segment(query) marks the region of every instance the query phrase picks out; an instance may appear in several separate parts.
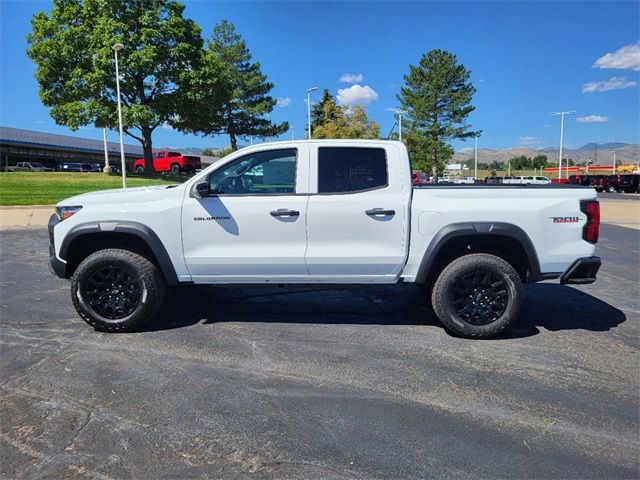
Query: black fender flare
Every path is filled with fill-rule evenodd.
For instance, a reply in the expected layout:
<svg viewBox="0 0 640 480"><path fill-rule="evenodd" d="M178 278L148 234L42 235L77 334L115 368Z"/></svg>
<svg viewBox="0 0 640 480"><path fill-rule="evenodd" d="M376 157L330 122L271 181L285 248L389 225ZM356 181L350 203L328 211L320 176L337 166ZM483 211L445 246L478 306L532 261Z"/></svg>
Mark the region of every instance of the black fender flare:
<svg viewBox="0 0 640 480"><path fill-rule="evenodd" d="M137 222L125 221L106 221L82 223L75 226L66 234L60 248L60 258L67 261L69 247L75 240L87 234L104 233L124 233L133 235L139 238L146 243L154 255L168 285L176 285L179 283L175 269L164 245L157 235L152 229L145 225Z"/></svg>
<svg viewBox="0 0 640 480"><path fill-rule="evenodd" d="M509 237L517 241L522 247L527 257L529 271L528 282L536 282L543 279L537 254L533 244L526 232L519 227L510 223L494 222L465 222L446 225L440 229L428 245L417 272L416 283L425 283L425 282L438 254L447 241L460 236L502 236Z"/></svg>

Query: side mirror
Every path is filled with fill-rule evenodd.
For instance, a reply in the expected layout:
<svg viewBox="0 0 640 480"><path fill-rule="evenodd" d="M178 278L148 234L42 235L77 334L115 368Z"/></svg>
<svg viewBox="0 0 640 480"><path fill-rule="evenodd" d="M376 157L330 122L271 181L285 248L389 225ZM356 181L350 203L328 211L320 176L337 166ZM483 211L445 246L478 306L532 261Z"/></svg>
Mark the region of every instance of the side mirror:
<svg viewBox="0 0 640 480"><path fill-rule="evenodd" d="M209 183L207 182L202 182L196 184L192 191L192 196L199 198L207 197L209 194Z"/></svg>

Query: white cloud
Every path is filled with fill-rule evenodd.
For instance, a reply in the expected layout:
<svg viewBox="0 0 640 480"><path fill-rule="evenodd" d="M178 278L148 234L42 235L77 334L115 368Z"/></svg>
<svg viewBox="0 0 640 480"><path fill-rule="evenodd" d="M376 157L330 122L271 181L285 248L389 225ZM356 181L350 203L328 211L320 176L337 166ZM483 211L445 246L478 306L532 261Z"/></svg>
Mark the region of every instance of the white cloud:
<svg viewBox="0 0 640 480"><path fill-rule="evenodd" d="M607 122L610 120L608 117L600 115L590 115L582 117L577 117L576 121L580 123L602 123Z"/></svg>
<svg viewBox="0 0 640 480"><path fill-rule="evenodd" d="M168 130L172 129L172 126L167 122L163 122L165 123L161 124L161 128L164 129L170 129Z"/></svg>
<svg viewBox="0 0 640 480"><path fill-rule="evenodd" d="M529 146L535 146L540 145L543 143L541 139L536 137L530 136L521 136L520 138L519 136L519 141L520 145Z"/></svg>
<svg viewBox="0 0 640 480"><path fill-rule="evenodd" d="M279 107L286 107L290 105L291 105L292 101L290 97L280 97L282 98L278 98L276 104Z"/></svg>
<svg viewBox="0 0 640 480"><path fill-rule="evenodd" d="M351 84L359 83L363 81L364 77L362 73L343 73L339 80L340 83L353 83Z"/></svg>
<svg viewBox="0 0 640 480"><path fill-rule="evenodd" d="M613 53L608 53L597 59L593 65L593 68L610 69L630 69L636 71L640 71L640 43L625 45Z"/></svg>
<svg viewBox="0 0 640 480"><path fill-rule="evenodd" d="M344 89L338 89L337 98L339 104L349 107L357 105L365 106L366 107L374 101L378 100L378 93L369 86L361 86L357 84Z"/></svg>
<svg viewBox="0 0 640 480"><path fill-rule="evenodd" d="M588 93L603 92L621 89L631 88L636 86L637 82L629 79L626 77L613 77L608 80L588 82L582 86L582 93Z"/></svg>

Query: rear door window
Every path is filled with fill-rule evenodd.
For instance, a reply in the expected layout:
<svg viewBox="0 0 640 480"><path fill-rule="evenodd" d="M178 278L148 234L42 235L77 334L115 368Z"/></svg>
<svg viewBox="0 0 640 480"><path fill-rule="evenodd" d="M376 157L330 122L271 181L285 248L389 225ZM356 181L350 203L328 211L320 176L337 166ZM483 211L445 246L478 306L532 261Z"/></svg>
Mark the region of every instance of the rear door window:
<svg viewBox="0 0 640 480"><path fill-rule="evenodd" d="M388 183L387 161L384 148L337 147L320 147L318 155L318 193L350 193L386 187Z"/></svg>

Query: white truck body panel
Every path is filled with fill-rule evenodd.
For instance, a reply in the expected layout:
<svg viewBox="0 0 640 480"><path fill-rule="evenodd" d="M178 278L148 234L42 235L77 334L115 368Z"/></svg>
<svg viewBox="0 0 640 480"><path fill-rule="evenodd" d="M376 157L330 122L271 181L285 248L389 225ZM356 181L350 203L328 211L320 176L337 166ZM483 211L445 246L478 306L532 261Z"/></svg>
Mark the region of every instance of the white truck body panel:
<svg viewBox="0 0 640 480"><path fill-rule="evenodd" d="M597 196L592 189L570 188L530 188L458 186L412 188L410 164L406 149L399 141L315 141L278 142L247 147L212 165L184 184L172 188L162 187L137 188L90 193L65 200L59 206L83 206L82 210L56 225L53 231L55 254L61 262L60 247L66 235L77 226L88 223L98 224L103 232L115 228L118 222L136 222L151 228L166 250L180 282L213 283L392 283L402 279L407 282L415 281L425 254L441 229L450 225L473 222L504 222L520 228L528 235L535 249L542 273L564 272L578 257L593 256L595 246L582 239L582 229L588 219L579 209L579 200L594 200ZM295 193L270 195L224 195L196 198L193 193L195 186L224 165L251 152L288 148L298 149ZM388 184L382 188L352 193L318 194L318 149L323 146L383 148L387 157ZM299 211L298 217L275 218L269 213L280 208ZM395 215L373 216L365 213L372 209L394 210ZM572 222L556 223L556 217L571 217Z"/></svg>

